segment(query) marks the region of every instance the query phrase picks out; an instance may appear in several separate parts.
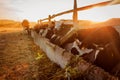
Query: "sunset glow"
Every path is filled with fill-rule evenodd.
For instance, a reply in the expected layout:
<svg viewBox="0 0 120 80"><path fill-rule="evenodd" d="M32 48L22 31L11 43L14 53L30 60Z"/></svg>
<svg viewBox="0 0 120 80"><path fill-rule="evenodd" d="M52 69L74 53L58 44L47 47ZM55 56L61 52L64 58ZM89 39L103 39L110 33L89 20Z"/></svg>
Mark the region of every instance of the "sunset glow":
<svg viewBox="0 0 120 80"><path fill-rule="evenodd" d="M8 19L21 20L25 19L25 18L30 20L33 21L37 21L38 19L42 19L48 17L48 15L52 15L57 13L71 9L73 9L73 0L61 0L59 1L55 0L49 1L51 0L0 0L0 12L1 16L0 14L0 19ZM120 5L115 5L113 6L108 6L99 8L95 8L88 10L84 11L80 11L79 14L79 19L91 20L96 21L102 21L112 18L120 18ZM84 6L100 2L106 1L108 0L90 0L92 1L86 0L77 0L78 4L78 7ZM54 18L58 20L61 19L72 19L72 12L71 14L67 14L56 18Z"/></svg>

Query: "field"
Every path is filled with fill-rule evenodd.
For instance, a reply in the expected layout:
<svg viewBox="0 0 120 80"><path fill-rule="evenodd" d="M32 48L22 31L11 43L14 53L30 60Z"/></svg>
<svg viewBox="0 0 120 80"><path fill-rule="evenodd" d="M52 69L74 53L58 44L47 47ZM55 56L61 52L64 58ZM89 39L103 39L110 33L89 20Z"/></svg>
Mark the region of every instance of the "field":
<svg viewBox="0 0 120 80"><path fill-rule="evenodd" d="M26 31L24 31L22 26L20 22L18 22L10 20L6 21L7 20L0 20L0 80L68 80L69 77L67 76L66 69L61 69L58 65L51 61L50 60L42 50L41 50L38 45L37 47L30 35L28 35ZM81 28L91 28L92 25L92 27L105 26L117 26L115 28L120 35L120 29L119 27L120 23L120 19L112 19L105 22L102 22L98 23L87 21L79 21L79 25L84 27ZM76 76L78 77L73 77L73 80L75 80L83 78L85 80L84 78L86 75L82 76L84 77ZM35 22L31 22L30 25L32 28L35 24ZM74 73L74 69L72 72ZM91 76L92 75L88 76L91 77ZM87 23L89 24L86 24ZM98 70L99 72L99 69Z"/></svg>
<svg viewBox="0 0 120 80"><path fill-rule="evenodd" d="M49 60L43 51L39 49L39 47L34 44L33 41L29 35L25 32L23 30L21 25L17 23L8 23L10 24L5 24L1 26L0 27L0 80L47 80L54 79L55 77L55 73L57 76L57 72L61 71L61 68Z"/></svg>

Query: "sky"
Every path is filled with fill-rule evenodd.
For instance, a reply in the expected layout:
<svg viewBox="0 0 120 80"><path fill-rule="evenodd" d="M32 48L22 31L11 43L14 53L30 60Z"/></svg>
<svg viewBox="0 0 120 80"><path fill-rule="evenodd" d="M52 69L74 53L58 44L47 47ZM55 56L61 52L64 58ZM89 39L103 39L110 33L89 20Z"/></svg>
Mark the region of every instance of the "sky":
<svg viewBox="0 0 120 80"><path fill-rule="evenodd" d="M20 21L24 19L27 19L31 21L36 21L40 19L42 19L48 17L48 15L56 14L57 13L71 9L73 9L73 4L74 0L0 0L0 19L7 19L20 20ZM79 15L79 19L88 20L98 21L102 21L112 18L120 18L120 5L116 5L112 6L109 6L97 8L95 8L88 10L84 11L80 11L78 17ZM100 2L106 1L108 0L77 0L77 3L78 7L84 6ZM55 18L56 20L63 19L72 19L72 13L68 14L66 14L62 16Z"/></svg>

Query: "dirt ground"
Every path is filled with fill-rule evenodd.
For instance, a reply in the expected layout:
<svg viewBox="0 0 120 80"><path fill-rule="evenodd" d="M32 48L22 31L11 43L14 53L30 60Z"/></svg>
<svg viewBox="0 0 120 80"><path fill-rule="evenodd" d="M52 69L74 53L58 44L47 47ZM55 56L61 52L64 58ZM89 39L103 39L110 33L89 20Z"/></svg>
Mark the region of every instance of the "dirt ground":
<svg viewBox="0 0 120 80"><path fill-rule="evenodd" d="M56 80L56 77L61 70L61 68L55 64L50 61L46 56L43 51L39 49L39 47L34 44L32 38L24 32L22 28L21 27L17 28L11 27L13 28L5 27L0 27L0 80L51 80L55 79Z"/></svg>

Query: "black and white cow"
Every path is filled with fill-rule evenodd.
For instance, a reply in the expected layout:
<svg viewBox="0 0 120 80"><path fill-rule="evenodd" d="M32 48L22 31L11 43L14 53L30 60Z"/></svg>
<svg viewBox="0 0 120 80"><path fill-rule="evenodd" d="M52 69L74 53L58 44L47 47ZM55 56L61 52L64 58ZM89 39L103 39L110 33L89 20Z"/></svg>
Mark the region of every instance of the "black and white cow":
<svg viewBox="0 0 120 80"><path fill-rule="evenodd" d="M63 49L65 45L69 46L66 44L73 45L75 40L76 38L82 43L79 46L79 51L77 47L72 48L71 51L74 54L79 53L80 55L80 50L81 51L85 52L85 53L82 55L81 56L86 60L89 62L93 63L98 66L101 67L107 71L109 71L110 72L115 66L116 65L119 63L120 63L120 36L118 32L117 33L116 29L111 26L106 26L108 27L102 27L87 29L82 29L80 30L67 41L66 42L63 46L62 44ZM84 51L88 50L92 49L93 49L93 51L87 52ZM69 44L72 43L73 43L73 44ZM94 46L97 45L99 46ZM69 47L68 48L69 50Z"/></svg>

